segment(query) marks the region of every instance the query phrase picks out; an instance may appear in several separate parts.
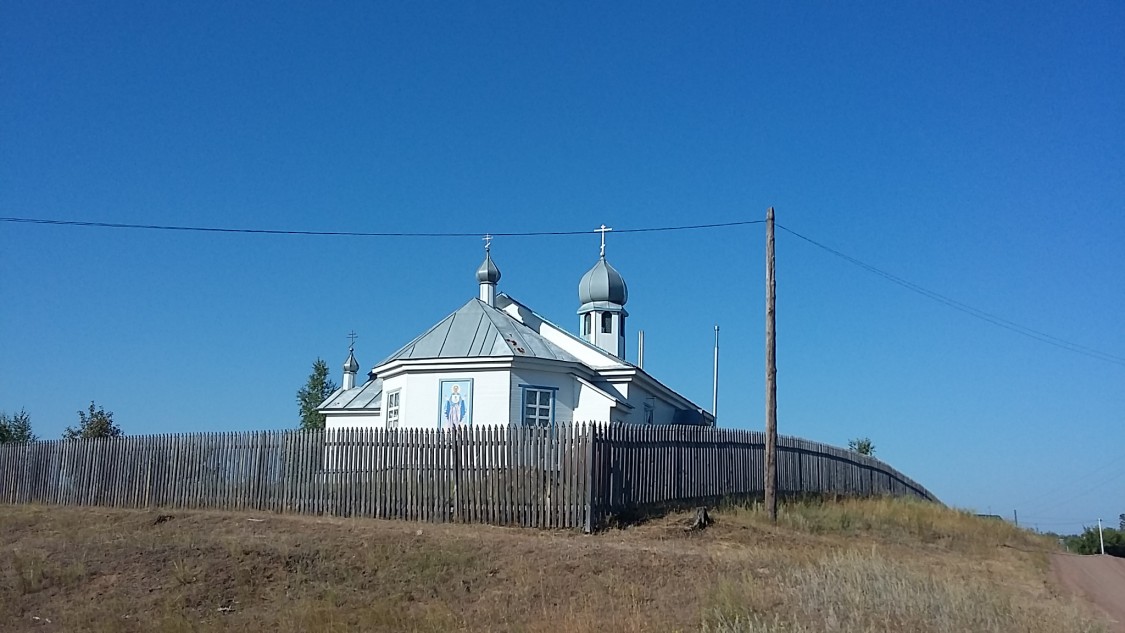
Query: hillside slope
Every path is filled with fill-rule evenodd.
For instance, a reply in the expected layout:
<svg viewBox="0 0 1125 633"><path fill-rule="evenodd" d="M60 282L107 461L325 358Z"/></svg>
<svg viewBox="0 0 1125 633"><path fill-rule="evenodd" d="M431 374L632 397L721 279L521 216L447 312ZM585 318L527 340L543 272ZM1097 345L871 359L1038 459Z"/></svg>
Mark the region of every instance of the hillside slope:
<svg viewBox="0 0 1125 633"><path fill-rule="evenodd" d="M0 631L266 631L282 633L293 631L1007 631L1059 633L1106 631L1093 611L1057 595L1047 582L1048 566L1041 541L1002 523L978 519L929 504L879 500L787 505L776 527L752 509L717 512L717 523L701 533L686 533L680 516L594 535L487 527L189 511L145 511L0 505Z"/></svg>

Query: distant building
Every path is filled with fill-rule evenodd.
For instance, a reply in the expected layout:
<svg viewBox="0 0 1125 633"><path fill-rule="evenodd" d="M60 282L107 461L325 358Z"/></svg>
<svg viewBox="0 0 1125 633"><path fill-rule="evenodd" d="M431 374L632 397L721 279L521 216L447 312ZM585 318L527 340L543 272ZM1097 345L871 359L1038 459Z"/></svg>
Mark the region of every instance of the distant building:
<svg viewBox="0 0 1125 633"><path fill-rule="evenodd" d="M477 424L507 424L545 427L574 422L618 422L638 424L675 424L714 425L714 416L624 359L628 292L623 277L605 260L604 236L600 258L579 282L579 335L571 334L495 288L501 276L486 244L484 261L476 272L479 294L374 367L363 384L355 385L359 365L352 352L345 363L342 386L320 405L328 429L365 427L446 429Z"/></svg>

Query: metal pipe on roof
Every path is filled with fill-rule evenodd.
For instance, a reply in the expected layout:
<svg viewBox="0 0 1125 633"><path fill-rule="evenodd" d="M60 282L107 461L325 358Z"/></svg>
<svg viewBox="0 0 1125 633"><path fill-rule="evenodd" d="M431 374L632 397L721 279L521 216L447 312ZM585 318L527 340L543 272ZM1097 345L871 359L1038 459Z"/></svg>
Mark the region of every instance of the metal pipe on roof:
<svg viewBox="0 0 1125 633"><path fill-rule="evenodd" d="M638 334L638 343L637 364L638 368L643 369L644 361L644 331L639 329Z"/></svg>

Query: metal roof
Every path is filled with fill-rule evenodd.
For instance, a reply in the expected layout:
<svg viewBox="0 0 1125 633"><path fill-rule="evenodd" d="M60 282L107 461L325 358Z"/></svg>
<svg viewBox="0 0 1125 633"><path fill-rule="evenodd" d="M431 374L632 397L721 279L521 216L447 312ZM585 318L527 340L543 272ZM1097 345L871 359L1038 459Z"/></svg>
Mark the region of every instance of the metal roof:
<svg viewBox="0 0 1125 633"><path fill-rule="evenodd" d="M421 335L378 364L381 365L397 360L413 359L495 357L520 356L573 362L577 363L581 361L524 324L502 311L474 298Z"/></svg>
<svg viewBox="0 0 1125 633"><path fill-rule="evenodd" d="M501 277L501 273L491 258L488 250L486 250L484 261L478 269L476 274L479 282L497 284Z"/></svg>
<svg viewBox="0 0 1125 633"><path fill-rule="evenodd" d="M359 364L354 355L354 350L349 349L349 356L345 362L343 368L345 372L354 373L358 372L359 368Z"/></svg>
<svg viewBox="0 0 1125 633"><path fill-rule="evenodd" d="M603 256L581 279L579 285L579 300L582 305L598 302L604 302L621 306L626 305L628 298L628 291L624 280L620 273L610 265Z"/></svg>
<svg viewBox="0 0 1125 633"><path fill-rule="evenodd" d="M378 378L367 382L363 385L346 390L342 389L338 390L321 404L317 409L379 409L381 405L381 397L383 389L382 379Z"/></svg>

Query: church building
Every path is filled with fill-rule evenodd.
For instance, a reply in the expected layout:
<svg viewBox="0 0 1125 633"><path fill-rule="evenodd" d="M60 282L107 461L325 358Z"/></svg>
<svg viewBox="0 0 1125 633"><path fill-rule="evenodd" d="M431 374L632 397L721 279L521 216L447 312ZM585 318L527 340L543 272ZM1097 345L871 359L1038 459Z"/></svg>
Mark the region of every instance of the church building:
<svg viewBox="0 0 1125 633"><path fill-rule="evenodd" d="M373 427L451 429L463 426L507 424L546 427L577 422L714 425L714 416L658 381L640 367L625 360L628 289L623 278L605 258L604 226L600 258L578 283L579 336L551 322L507 294L496 292L501 275L486 243L484 260L476 272L479 294L372 368L363 384L355 384L359 365L351 349L345 363L342 386L320 405L328 429Z"/></svg>

